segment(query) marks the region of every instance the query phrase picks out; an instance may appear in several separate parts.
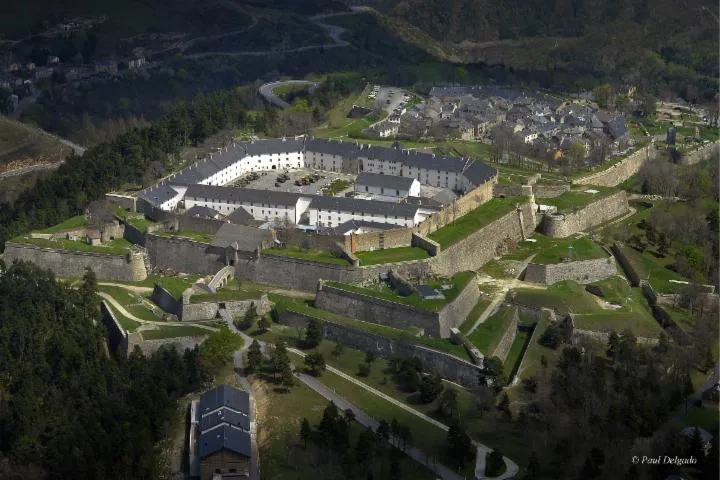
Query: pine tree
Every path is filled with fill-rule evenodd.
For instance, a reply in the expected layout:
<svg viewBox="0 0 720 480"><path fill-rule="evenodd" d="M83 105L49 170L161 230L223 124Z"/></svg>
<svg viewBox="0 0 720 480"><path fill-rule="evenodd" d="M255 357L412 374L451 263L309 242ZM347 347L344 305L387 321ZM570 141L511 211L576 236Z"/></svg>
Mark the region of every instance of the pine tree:
<svg viewBox="0 0 720 480"><path fill-rule="evenodd" d="M252 371L257 371L261 366L263 361L263 357L261 347L257 339L254 339L249 348L248 353L248 369Z"/></svg>
<svg viewBox="0 0 720 480"><path fill-rule="evenodd" d="M303 418L303 419L300 432L300 436L304 443L304 447L307 448L308 441L309 441L312 433L311 428L309 422L307 418Z"/></svg>

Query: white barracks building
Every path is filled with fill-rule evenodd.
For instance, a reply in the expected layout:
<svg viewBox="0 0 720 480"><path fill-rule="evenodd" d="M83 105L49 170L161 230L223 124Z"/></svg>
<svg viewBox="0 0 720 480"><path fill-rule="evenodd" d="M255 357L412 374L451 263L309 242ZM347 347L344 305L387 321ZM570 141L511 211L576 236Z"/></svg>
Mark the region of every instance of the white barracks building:
<svg viewBox="0 0 720 480"><path fill-rule="evenodd" d="M324 171L349 173L358 175L359 186L368 191L380 189L380 194L391 197L418 196L420 184L448 188L456 192L464 193L495 178L497 171L480 162L464 158L439 156L397 148L373 147L328 140L298 137L287 139L272 139L235 143L164 179L156 185L139 192L140 208L146 211L156 208L171 212L182 205L186 209L197 207L209 207L223 215L229 215L241 208L255 219L262 221L280 221L313 226L335 227L350 221L358 221L414 227L437 209L418 203L404 202L400 203L232 187L223 187L250 172L293 169L306 167ZM381 175L389 178L378 179Z"/></svg>

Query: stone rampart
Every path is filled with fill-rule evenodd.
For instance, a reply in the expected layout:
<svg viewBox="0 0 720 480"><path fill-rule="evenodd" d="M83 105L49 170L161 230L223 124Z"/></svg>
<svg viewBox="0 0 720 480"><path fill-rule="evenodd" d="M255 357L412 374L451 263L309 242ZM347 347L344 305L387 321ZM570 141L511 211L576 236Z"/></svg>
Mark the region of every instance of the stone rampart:
<svg viewBox="0 0 720 480"><path fill-rule="evenodd" d="M127 334L117 320L114 314L103 299L101 303L101 310L103 321L107 331L108 348L111 352L115 352L120 347L124 348L127 342Z"/></svg>
<svg viewBox="0 0 720 480"><path fill-rule="evenodd" d="M162 270L168 269L192 274L213 275L226 265L226 253L225 249L220 248L188 239L146 234L146 247L151 263L154 268Z"/></svg>
<svg viewBox="0 0 720 480"><path fill-rule="evenodd" d="M123 234L123 238L128 241L136 245L145 246L145 240L146 236L145 233L133 225L125 221L125 226Z"/></svg>
<svg viewBox="0 0 720 480"><path fill-rule="evenodd" d="M455 299L436 312L424 310L408 305L349 291L325 284L321 285L316 295L315 302L315 307L351 318L401 329L412 327L422 329L424 334L446 338L450 337L451 329L458 326L462 323L479 299L479 291L474 277Z"/></svg>
<svg viewBox="0 0 720 480"><path fill-rule="evenodd" d="M140 349L141 353L146 356L152 355L156 351L162 347L172 345L177 351L181 353L188 349L191 350L197 345L201 344L206 338L206 336L176 337L163 339L145 340L142 336L141 332L137 332L129 335L127 344L126 355L130 355L136 346Z"/></svg>
<svg viewBox="0 0 720 480"><path fill-rule="evenodd" d="M560 185L538 184L533 185L533 193L536 198L554 198L559 196L571 190L570 185Z"/></svg>
<svg viewBox="0 0 720 480"><path fill-rule="evenodd" d="M380 357L388 359L396 357L416 357L420 359L426 372L431 373L437 373L442 377L457 383L466 388L474 388L478 386L481 373L480 367L452 355L377 334L339 324L323 321L325 338L331 341L343 344L365 352L371 351ZM305 328L311 317L306 315L291 311L285 311L280 314L279 323L299 328Z"/></svg>
<svg viewBox="0 0 720 480"><path fill-rule="evenodd" d="M411 228L394 228L394 229L356 234L345 235L343 241L346 250L353 252L371 251L383 249L410 246L413 232Z"/></svg>
<svg viewBox="0 0 720 480"><path fill-rule="evenodd" d="M519 210L514 210L494 221L463 239L441 251L439 255L430 259L430 265L433 273L444 276L449 276L460 271L469 270L476 270L501 253L507 241L518 242L532 233L536 225L534 208L529 204L521 204Z"/></svg>
<svg viewBox="0 0 720 480"><path fill-rule="evenodd" d="M491 179L475 188L434 214L430 215L427 219L412 229L417 233L424 235L428 235L438 229L452 222L458 218L473 210L493 198L493 187L497 182L497 175Z"/></svg>
<svg viewBox="0 0 720 480"><path fill-rule="evenodd" d="M519 196L523 195L523 186L519 184L494 184L493 187L493 196L502 198L509 197Z"/></svg>
<svg viewBox="0 0 720 480"><path fill-rule="evenodd" d="M218 302L205 302L182 304L181 321L195 321L215 318L219 316L219 311L222 307L228 312L231 317L239 317L243 316L253 303L259 316L270 311L271 307L270 303L266 294L262 294L259 298L255 299L239 300L234 300Z"/></svg>
<svg viewBox="0 0 720 480"><path fill-rule="evenodd" d="M421 248L427 251L430 256L437 256L441 252L441 248L440 244L430 239L419 234L413 233L411 243L412 246Z"/></svg>
<svg viewBox="0 0 720 480"><path fill-rule="evenodd" d="M607 258L552 264L547 265L531 263L527 265L524 281L549 285L566 280L573 280L582 283L588 283L600 280L614 276L617 272L616 266L613 256Z"/></svg>
<svg viewBox="0 0 720 480"><path fill-rule="evenodd" d="M613 187L625 181L637 172L645 162L653 158L655 153L652 143L638 150L619 162L604 170L585 176L574 181L573 183L583 185L593 185Z"/></svg>
<svg viewBox="0 0 720 480"><path fill-rule="evenodd" d="M640 276L634 268L622 250L622 245L614 244L610 247L612 252L624 271L630 282L631 286L636 287L640 285Z"/></svg>
<svg viewBox="0 0 720 480"><path fill-rule="evenodd" d="M182 302L175 298L164 288L156 284L151 295L150 299L164 311L177 317L180 318L182 314Z"/></svg>
<svg viewBox="0 0 720 480"><path fill-rule="evenodd" d="M76 251L41 247L30 244L7 242L3 256L6 262L10 263L14 260L22 260L34 263L42 268L51 270L59 277L82 277L87 267L91 268L99 279L108 280L131 281L141 281L148 277L141 253L128 251L125 255L115 255L100 253Z"/></svg>
<svg viewBox="0 0 720 480"><path fill-rule="evenodd" d="M692 151L685 155L681 157L680 163L684 165L693 165L701 162L710 157L713 153L717 151L720 145L716 142L715 143L711 143Z"/></svg>
<svg viewBox="0 0 720 480"><path fill-rule="evenodd" d="M490 356L499 358L504 363L515 339L517 334L519 319L519 308L516 306L512 308L510 321L505 332Z"/></svg>
<svg viewBox="0 0 720 480"><path fill-rule="evenodd" d="M555 238L562 238L593 228L628 212L629 208L626 192L620 191L605 197L601 198L574 212L565 214L544 214L540 226L540 230L546 235Z"/></svg>

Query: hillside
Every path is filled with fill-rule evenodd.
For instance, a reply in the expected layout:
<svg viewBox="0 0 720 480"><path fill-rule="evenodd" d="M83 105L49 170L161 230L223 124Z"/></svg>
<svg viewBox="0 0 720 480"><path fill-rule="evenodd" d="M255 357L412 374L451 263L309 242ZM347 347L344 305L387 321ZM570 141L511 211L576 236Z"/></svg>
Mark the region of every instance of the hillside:
<svg viewBox="0 0 720 480"><path fill-rule="evenodd" d="M505 65L514 69L574 75L581 88L584 75L609 78L634 84L659 93L662 89L669 88L692 101L711 98L717 90L718 64L717 4L708 0L698 0L681 4L667 0L650 3L646 0L617 0L610 2L598 0L559 0L555 2L512 0L489 1L485 0L392 0L367 3L397 21L406 22L436 40L447 54L468 63L477 62ZM424 41L421 46L437 52L438 46ZM400 35L409 28L396 28ZM413 36L403 35L407 41L413 41Z"/></svg>
<svg viewBox="0 0 720 480"><path fill-rule="evenodd" d="M61 161L71 152L71 148L61 143L56 139L37 129L19 122L0 116L0 177L5 172L12 170L43 164L49 164Z"/></svg>

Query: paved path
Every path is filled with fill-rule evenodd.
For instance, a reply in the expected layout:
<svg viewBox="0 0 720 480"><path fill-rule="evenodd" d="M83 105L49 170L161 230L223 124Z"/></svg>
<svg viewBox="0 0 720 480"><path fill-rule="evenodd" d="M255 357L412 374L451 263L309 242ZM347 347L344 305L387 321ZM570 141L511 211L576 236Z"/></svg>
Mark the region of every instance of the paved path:
<svg viewBox="0 0 720 480"><path fill-rule="evenodd" d="M109 286L121 288L132 291L139 294L152 293L153 288L133 285L122 284L118 283L106 282L98 282L98 286Z"/></svg>
<svg viewBox="0 0 720 480"><path fill-rule="evenodd" d="M357 422L366 427L376 430L380 423L362 410L354 405L348 402L341 396L329 389L315 378L303 373L296 372L295 375L299 380L328 400L333 401L341 411L352 410L355 416ZM428 467L437 474L444 480L462 480L463 478L455 472L439 463L434 458L430 458L427 454L413 446L409 445L403 450L406 454L418 462ZM391 438L388 442L400 449L397 440Z"/></svg>
<svg viewBox="0 0 720 480"><path fill-rule="evenodd" d="M266 101L283 109L287 108L291 105L274 93L275 89L281 86L288 85L308 85L310 93L320 85L316 82L301 80L288 80L286 81L279 81L266 83L259 88L260 95L264 97Z"/></svg>
<svg viewBox="0 0 720 480"><path fill-rule="evenodd" d="M485 309L478 319L468 331L464 334L469 337L476 328L486 321L488 317L494 313L498 306L505 298L507 292L512 289L517 287L520 282L519 277L535 255L534 253L523 261L523 265L519 270L518 277L514 278L508 282L504 282L502 287L495 295L489 306Z"/></svg>

